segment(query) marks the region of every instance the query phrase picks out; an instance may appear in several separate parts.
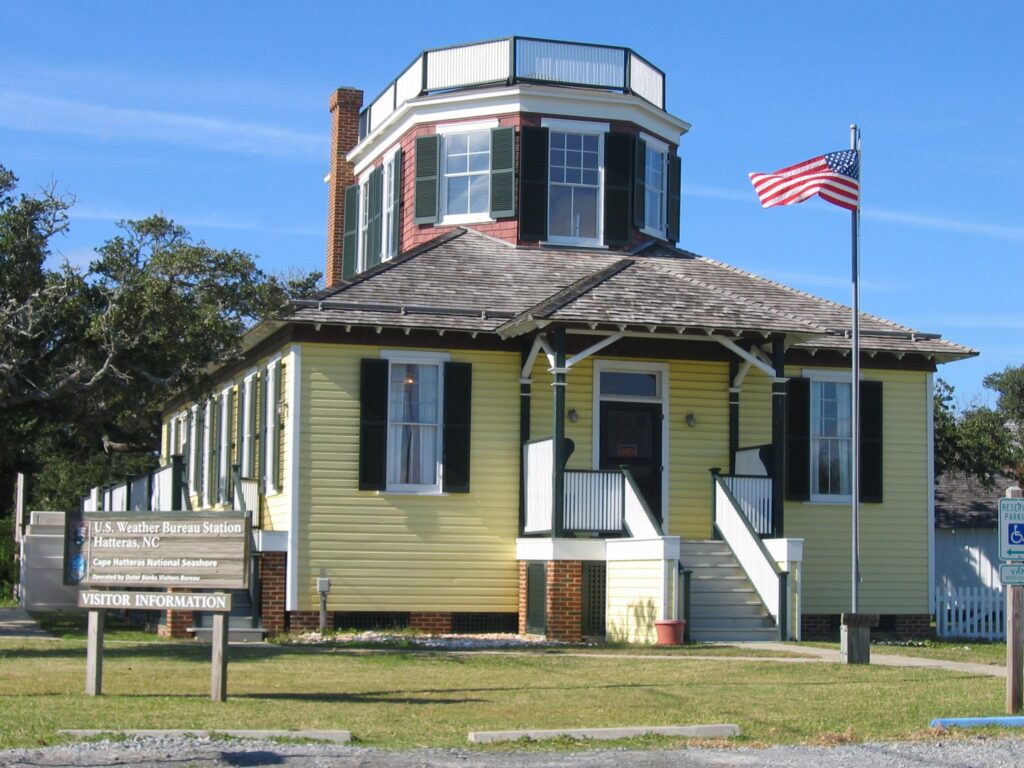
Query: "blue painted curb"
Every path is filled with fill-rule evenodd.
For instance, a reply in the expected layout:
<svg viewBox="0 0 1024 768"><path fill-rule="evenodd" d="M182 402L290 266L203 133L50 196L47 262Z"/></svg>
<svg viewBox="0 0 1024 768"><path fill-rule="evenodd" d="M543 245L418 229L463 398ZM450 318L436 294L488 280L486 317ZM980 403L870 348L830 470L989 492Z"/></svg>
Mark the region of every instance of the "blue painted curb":
<svg viewBox="0 0 1024 768"><path fill-rule="evenodd" d="M980 717L958 718L935 718L930 723L930 727L946 728L951 726L964 728L990 726L1013 727L1024 727L1024 717L1018 716L1006 716L1002 717Z"/></svg>

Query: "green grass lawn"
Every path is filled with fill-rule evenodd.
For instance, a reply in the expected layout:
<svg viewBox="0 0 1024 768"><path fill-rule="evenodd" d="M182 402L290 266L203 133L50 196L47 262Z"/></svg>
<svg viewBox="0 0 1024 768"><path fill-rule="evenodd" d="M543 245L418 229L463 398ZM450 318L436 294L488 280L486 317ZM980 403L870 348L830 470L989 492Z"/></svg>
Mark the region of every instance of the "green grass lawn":
<svg viewBox="0 0 1024 768"><path fill-rule="evenodd" d="M1006 642L996 642L965 640L926 640L905 644L871 643L871 654L901 655L961 662L1006 666ZM801 645L822 648L839 649L839 641L832 643L813 642L793 644L794 650L798 652Z"/></svg>
<svg viewBox="0 0 1024 768"><path fill-rule="evenodd" d="M1001 680L933 670L738 661L725 654L712 661L681 657L573 656L558 653L498 654L451 654L427 651L386 650L375 653L338 647L231 646L227 704L209 702L209 648L190 643L112 642L106 646L103 697L84 697L85 644L71 630L59 641L0 641L0 747L35 745L58 740L57 731L64 728L348 729L360 744L389 748L465 746L468 730L717 723L738 723L743 731L740 743L828 742L846 739L898 739L922 733L932 717L999 714L1003 709L1004 684ZM639 740L633 746L669 746L674 740Z"/></svg>

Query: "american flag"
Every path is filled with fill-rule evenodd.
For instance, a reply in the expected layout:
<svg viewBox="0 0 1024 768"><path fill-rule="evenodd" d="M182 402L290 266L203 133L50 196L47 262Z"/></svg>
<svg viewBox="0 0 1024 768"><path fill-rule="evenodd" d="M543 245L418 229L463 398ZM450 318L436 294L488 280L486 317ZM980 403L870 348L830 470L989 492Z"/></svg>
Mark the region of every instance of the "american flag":
<svg viewBox="0 0 1024 768"><path fill-rule="evenodd" d="M859 200L859 152L853 149L828 153L769 174L749 173L750 178L763 207L800 203L817 194L827 201L852 211L857 209Z"/></svg>

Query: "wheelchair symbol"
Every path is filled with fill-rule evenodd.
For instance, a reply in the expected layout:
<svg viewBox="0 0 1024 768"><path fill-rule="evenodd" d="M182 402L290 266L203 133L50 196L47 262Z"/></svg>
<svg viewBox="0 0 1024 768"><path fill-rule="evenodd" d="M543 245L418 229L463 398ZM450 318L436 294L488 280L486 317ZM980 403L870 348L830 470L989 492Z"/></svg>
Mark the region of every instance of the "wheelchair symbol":
<svg viewBox="0 0 1024 768"><path fill-rule="evenodd" d="M1009 527L1008 540L1011 545L1020 545L1024 544L1024 524L1011 524Z"/></svg>

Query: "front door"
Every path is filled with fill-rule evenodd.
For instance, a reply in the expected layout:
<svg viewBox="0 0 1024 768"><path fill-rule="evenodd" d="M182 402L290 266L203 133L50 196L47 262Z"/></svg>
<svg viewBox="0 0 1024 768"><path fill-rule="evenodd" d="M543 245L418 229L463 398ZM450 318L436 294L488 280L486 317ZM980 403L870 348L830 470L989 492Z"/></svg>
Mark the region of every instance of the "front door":
<svg viewBox="0 0 1024 768"><path fill-rule="evenodd" d="M632 474L646 502L657 519L662 519L661 506L662 466L662 407L660 403L638 402L602 401L600 407L600 469L617 469L626 465Z"/></svg>

